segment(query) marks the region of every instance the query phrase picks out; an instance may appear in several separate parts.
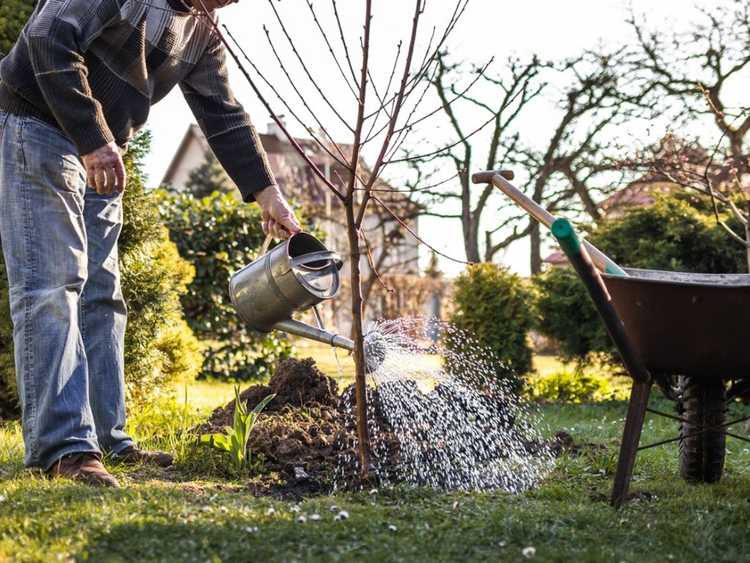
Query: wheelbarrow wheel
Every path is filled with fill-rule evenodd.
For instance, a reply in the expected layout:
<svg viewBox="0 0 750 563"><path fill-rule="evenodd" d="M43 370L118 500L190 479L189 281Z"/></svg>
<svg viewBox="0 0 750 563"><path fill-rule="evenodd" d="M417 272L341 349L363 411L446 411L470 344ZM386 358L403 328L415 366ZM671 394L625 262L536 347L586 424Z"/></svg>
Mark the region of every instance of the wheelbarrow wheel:
<svg viewBox="0 0 750 563"><path fill-rule="evenodd" d="M697 483L714 483L720 480L724 468L726 435L723 426L726 414L726 392L723 379L700 379L688 377L680 377L680 410L683 421L680 425L680 472L685 481Z"/></svg>

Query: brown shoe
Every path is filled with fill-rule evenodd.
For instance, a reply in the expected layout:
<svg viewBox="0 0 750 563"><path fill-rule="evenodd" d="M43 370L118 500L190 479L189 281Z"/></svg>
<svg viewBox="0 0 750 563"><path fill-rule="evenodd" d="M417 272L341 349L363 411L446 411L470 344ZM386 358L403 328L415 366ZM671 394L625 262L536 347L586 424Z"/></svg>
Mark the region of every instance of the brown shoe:
<svg viewBox="0 0 750 563"><path fill-rule="evenodd" d="M155 465L161 467L168 467L172 465L174 461L173 456L165 452L155 451L150 451L142 450L134 446L129 446L117 454L112 456L113 460L127 464L142 464Z"/></svg>
<svg viewBox="0 0 750 563"><path fill-rule="evenodd" d="M90 453L74 453L62 457L53 464L46 472L50 478L64 477L79 481L92 486L104 486L108 487L119 488L120 485L116 478L109 473L101 462L98 455Z"/></svg>

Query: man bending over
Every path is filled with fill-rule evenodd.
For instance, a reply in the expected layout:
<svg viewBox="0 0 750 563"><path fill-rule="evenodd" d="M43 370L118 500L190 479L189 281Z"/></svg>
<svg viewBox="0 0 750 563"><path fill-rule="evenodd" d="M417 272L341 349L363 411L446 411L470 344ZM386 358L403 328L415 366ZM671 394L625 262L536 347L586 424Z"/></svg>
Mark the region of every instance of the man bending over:
<svg viewBox="0 0 750 563"><path fill-rule="evenodd" d="M147 121L150 108L178 84L216 156L248 202L257 201L263 211L263 229L279 237L300 231L296 218L277 187L257 133L229 87L223 46L201 8L201 0L40 0L16 44L0 64L0 234L9 282L17 378L21 404L26 466L43 468L50 476L64 476L99 485L119 486L101 463L103 451L124 462L170 465L173 459L166 453L141 451L126 433L123 345L127 311L120 288L117 243L122 224L122 194L127 181L120 150ZM212 17L228 1L202 0Z"/></svg>

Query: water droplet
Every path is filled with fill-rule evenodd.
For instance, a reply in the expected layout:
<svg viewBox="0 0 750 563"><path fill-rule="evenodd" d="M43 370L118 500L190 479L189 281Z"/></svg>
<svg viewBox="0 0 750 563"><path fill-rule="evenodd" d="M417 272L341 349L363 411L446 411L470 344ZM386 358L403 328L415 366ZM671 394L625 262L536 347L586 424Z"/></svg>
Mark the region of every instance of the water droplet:
<svg viewBox="0 0 750 563"><path fill-rule="evenodd" d="M345 520L349 518L349 513L346 511L342 510L335 516L335 520Z"/></svg>

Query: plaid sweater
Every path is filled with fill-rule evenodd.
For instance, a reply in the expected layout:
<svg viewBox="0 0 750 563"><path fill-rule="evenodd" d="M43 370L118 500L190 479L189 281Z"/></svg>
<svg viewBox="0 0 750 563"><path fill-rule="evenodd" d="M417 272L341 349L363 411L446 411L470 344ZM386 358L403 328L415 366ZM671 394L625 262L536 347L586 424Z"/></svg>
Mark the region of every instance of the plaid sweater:
<svg viewBox="0 0 750 563"><path fill-rule="evenodd" d="M38 5L11 51L0 63L0 108L11 113L36 117L60 128L76 145L81 155L86 154L112 141L123 147L145 123L151 106L163 98L174 86L178 85L217 158L240 190L245 201L253 201L253 194L275 182L258 135L241 105L234 97L228 85L225 51L217 35L204 19L186 12L179 0L39 0Z"/></svg>

